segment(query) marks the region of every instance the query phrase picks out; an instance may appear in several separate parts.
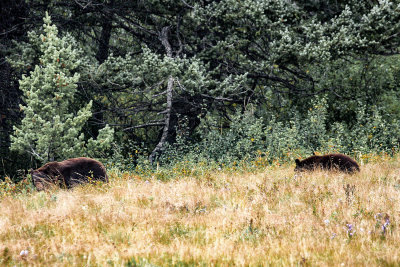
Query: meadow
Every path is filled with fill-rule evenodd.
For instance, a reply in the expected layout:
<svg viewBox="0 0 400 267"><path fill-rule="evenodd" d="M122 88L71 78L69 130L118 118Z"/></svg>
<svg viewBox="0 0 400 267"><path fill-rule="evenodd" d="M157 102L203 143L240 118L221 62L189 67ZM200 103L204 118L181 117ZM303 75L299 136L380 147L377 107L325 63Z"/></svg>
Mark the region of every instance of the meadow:
<svg viewBox="0 0 400 267"><path fill-rule="evenodd" d="M361 172L353 175L323 171L295 174L293 163L281 166L274 165L252 171L242 171L227 169L199 172L190 172L174 179L161 180L130 173L124 173L115 169L109 171L110 184L87 185L68 190L55 189L47 192L25 190L1 195L0 203L0 265L9 266L72 266L234 266L400 266L400 234L399 230L400 202L400 160L396 158L372 161L361 166Z"/></svg>

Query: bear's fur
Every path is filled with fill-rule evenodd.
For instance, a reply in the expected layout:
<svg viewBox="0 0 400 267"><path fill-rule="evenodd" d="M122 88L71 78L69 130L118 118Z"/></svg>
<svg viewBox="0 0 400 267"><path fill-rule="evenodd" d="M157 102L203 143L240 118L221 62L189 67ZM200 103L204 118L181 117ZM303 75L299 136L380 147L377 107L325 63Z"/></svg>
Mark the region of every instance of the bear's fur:
<svg viewBox="0 0 400 267"><path fill-rule="evenodd" d="M302 171L306 170L311 171L316 169L333 170L337 170L348 173L353 173L356 171L360 171L359 164L351 158L345 155L341 154L330 154L326 155L320 156L315 155L310 157L303 160L295 159L296 165L295 171Z"/></svg>
<svg viewBox="0 0 400 267"><path fill-rule="evenodd" d="M54 185L64 188L70 188L76 185L93 181L99 181L108 182L108 177L104 165L99 161L89 158L81 157L79 158L74 158L62 161L63 162L50 162L35 170L31 170L32 181L37 190L43 190L49 188L49 186Z"/></svg>

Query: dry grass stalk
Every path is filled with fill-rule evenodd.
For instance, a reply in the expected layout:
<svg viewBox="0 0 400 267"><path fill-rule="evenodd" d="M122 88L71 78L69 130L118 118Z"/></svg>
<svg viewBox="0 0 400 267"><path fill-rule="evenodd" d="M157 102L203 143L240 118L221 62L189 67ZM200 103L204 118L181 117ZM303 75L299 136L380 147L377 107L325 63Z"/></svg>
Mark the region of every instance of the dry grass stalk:
<svg viewBox="0 0 400 267"><path fill-rule="evenodd" d="M294 176L293 166L273 168L259 174L239 174L215 173L204 179L188 177L167 182L153 180L145 181L129 175L118 176L111 174L109 185L97 186L89 185L69 190L56 190L49 192L37 192L4 197L0 201L0 265L56 265L61 266L80 265L117 265L126 264L134 258L137 263L149 263L157 265L188 263L211 265L326 265L366 266L398 264L400 260L400 233L398 227L400 200L400 162L386 162L362 165L362 171L354 175L320 171Z"/></svg>

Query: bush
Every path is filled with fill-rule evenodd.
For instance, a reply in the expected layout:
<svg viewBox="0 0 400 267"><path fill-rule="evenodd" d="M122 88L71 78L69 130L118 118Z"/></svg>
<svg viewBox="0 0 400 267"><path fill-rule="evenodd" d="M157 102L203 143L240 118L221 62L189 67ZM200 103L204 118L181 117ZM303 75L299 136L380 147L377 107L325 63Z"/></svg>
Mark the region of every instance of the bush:
<svg viewBox="0 0 400 267"><path fill-rule="evenodd" d="M314 152L327 153L338 152L356 156L363 154L384 152L392 154L398 150L400 131L399 121L383 116L381 110L376 108L368 111L367 106L360 104L357 110L356 120L352 122L328 122L328 107L326 97L317 95L311 102L307 113L303 116L295 110L291 111L291 119L287 121L280 121L273 115L266 121L252 110L248 110L242 113L238 111L232 116L230 124L225 127L214 118L210 116L204 120L197 133L201 140L197 143L189 142L189 138L178 134L177 142L168 146L165 152L161 157L159 161L161 165L173 165L180 161L186 161L195 163L204 162L215 164L232 166L242 161L249 162L264 157L264 161L271 162L278 160L284 162L291 161L298 157L308 156Z"/></svg>

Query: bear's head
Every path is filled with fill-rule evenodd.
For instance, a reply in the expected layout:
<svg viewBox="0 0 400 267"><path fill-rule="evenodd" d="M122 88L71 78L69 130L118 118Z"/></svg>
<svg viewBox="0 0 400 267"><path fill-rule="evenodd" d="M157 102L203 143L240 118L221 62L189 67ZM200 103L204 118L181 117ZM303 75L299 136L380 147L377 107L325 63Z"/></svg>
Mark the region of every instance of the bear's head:
<svg viewBox="0 0 400 267"><path fill-rule="evenodd" d="M295 160L296 165L295 170L296 172L301 171L303 171L303 166L302 162L298 159Z"/></svg>
<svg viewBox="0 0 400 267"><path fill-rule="evenodd" d="M57 179L58 173L57 171L51 163L49 163L38 169L29 171L31 175L33 184L36 188L39 191L47 189L54 184Z"/></svg>
<svg viewBox="0 0 400 267"><path fill-rule="evenodd" d="M50 186L52 182L51 177L50 177L46 174L43 172L36 170L31 169L30 172L32 178L32 182L35 187L38 191L40 191L44 190Z"/></svg>
<svg viewBox="0 0 400 267"><path fill-rule="evenodd" d="M308 159L304 160L302 160L296 159L295 161L296 165L295 170L296 172L309 171L314 169L315 167L315 162L312 161ZM312 158L314 158L313 156Z"/></svg>

